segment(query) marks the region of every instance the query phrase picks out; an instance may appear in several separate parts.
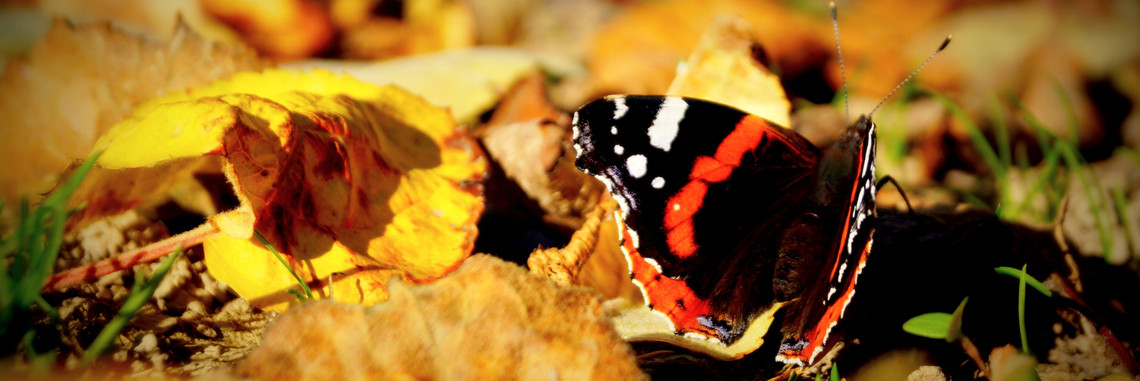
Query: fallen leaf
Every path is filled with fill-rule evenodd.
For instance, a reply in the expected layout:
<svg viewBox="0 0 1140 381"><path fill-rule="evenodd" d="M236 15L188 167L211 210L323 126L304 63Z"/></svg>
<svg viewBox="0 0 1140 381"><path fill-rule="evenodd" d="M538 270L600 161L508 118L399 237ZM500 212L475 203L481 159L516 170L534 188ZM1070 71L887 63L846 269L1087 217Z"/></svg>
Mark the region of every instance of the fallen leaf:
<svg viewBox="0 0 1140 381"><path fill-rule="evenodd" d="M475 43L476 29L472 7L467 1L453 0L407 0L402 3L402 13L397 17L374 17L344 30L341 45L346 58L367 60L382 59L431 53L447 50L472 47Z"/></svg>
<svg viewBox="0 0 1140 381"><path fill-rule="evenodd" d="M207 40L223 43L236 43L240 40L235 32L224 24L206 14L202 9L198 0L171 0L158 2L149 0L40 0L35 2L30 1L14 6L9 1L0 10L0 15L19 15L21 23L35 23L39 34L20 36L30 38L24 46L31 48L43 35L48 29L54 18L62 18L77 24L86 24L98 22L109 22L119 28L133 34L139 34L156 41L167 41L177 35L184 24Z"/></svg>
<svg viewBox="0 0 1140 381"><path fill-rule="evenodd" d="M134 116L114 126L95 146L103 152L97 164L104 172L86 181L72 200L93 205L72 217L82 222L117 212L100 204L129 208L133 202L115 199L121 189L154 177L179 173L203 155L220 155L225 159L224 172L241 204L237 209L210 216L206 224L190 233L204 241L207 270L257 307L280 310L296 300L286 290L299 286L288 270L252 236L255 230L264 235L320 297L367 304L385 300L384 286L391 275L415 282L431 281L453 270L471 251L482 204L480 180L487 165L473 141L460 131L446 112L395 86L377 87L321 71L307 74L270 69L262 73L242 73L199 89L172 93L136 108Z"/></svg>
<svg viewBox="0 0 1140 381"><path fill-rule="evenodd" d="M201 6L204 11L234 28L241 35L242 39L262 53L279 60L291 60L307 57L327 48L332 44L335 32L327 10L320 3L309 0L275 0L271 1L251 0L201 0Z"/></svg>
<svg viewBox="0 0 1140 381"><path fill-rule="evenodd" d="M830 55L833 50L829 28L824 21L793 9L781 3L740 0L724 0L704 1L683 0L642 2L632 6L600 28L588 57L588 65L594 76L591 87L595 95L612 93L655 94L663 93L676 73L677 66L698 44L701 34L718 17L725 14L734 14L751 23L752 31L772 59L773 63L784 71L780 75L792 75L806 67L808 63Z"/></svg>
<svg viewBox="0 0 1140 381"><path fill-rule="evenodd" d="M541 69L539 60L534 56L517 50L502 48L484 47L465 50L451 51L389 60L380 62L356 62L325 60L301 61L288 64L283 67L294 69L318 69L347 74L364 82L380 85L397 85L423 97L433 105L449 109L457 122L466 123L474 121L483 113L492 108L519 79Z"/></svg>
<svg viewBox="0 0 1140 381"><path fill-rule="evenodd" d="M0 191L7 205L15 205L19 195L34 195L30 201L35 202L57 182L58 174L71 164L88 156L96 140L114 124L126 118L137 104L167 92L205 84L240 71L260 69L268 65L247 47L208 42L184 25L180 24L170 42L158 43L113 29L107 22L75 26L57 19L46 35L24 60L17 60L8 65L0 78L0 112L7 116L4 128L0 128L0 162L21 164L7 166L0 174Z"/></svg>
<svg viewBox="0 0 1140 381"><path fill-rule="evenodd" d="M489 156L502 168L503 174L521 188L529 198L537 202L542 211L544 221L569 230L577 229L604 191L604 186L574 166L574 151L567 143L571 135L569 117L549 104L546 95L544 76L536 74L525 78L515 85L502 100L489 121L478 132Z"/></svg>
<svg viewBox="0 0 1140 381"><path fill-rule="evenodd" d="M387 302L370 307L327 302L305 303L282 316L267 330L262 346L231 371L235 376L260 379L356 379L360 378L471 379L528 379L545 378L568 379L644 379L632 351L613 331L602 312L601 302L593 292L580 287L562 287L499 259L484 255L476 255L466 260L458 270L430 285L410 285L394 280L388 285L392 296Z"/></svg>
<svg viewBox="0 0 1140 381"><path fill-rule="evenodd" d="M790 126L790 111L791 107L779 78L766 68L766 56L761 45L750 36L752 27L744 20L734 16L722 16L715 19L705 32L697 46L679 69L666 94L700 98L732 106L748 113L762 117L786 128Z"/></svg>
<svg viewBox="0 0 1140 381"><path fill-rule="evenodd" d="M598 204L584 222L579 230L575 232L568 244L562 248L536 249L529 257L527 263L531 272L537 275L541 275L561 285L569 285L578 283L578 276L583 266L590 258L590 254L596 250L599 239L599 229L606 215L613 213L617 203L611 198L607 198L605 202Z"/></svg>
<svg viewBox="0 0 1140 381"><path fill-rule="evenodd" d="M1011 344L1006 346L995 348L991 353L989 357L992 380L997 381L1023 381L1038 380L1039 378L1034 368L1038 364L1034 356L1017 351Z"/></svg>

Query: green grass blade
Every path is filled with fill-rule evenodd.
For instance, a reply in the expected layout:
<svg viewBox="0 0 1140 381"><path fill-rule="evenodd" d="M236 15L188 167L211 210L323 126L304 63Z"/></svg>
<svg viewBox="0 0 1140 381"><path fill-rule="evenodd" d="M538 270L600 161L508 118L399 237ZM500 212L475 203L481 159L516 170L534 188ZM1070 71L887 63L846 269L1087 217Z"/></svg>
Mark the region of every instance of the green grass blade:
<svg viewBox="0 0 1140 381"><path fill-rule="evenodd" d="M1010 187L1007 175L1008 169L988 141L980 129L958 105L947 97L939 93L933 93L934 97L944 104L948 111L957 119L962 123L972 144L982 157L987 166L992 172L1000 193L1004 197L1009 194Z"/></svg>
<svg viewBox="0 0 1140 381"><path fill-rule="evenodd" d="M1010 217L1014 218L1028 208L1029 204L1038 194L1043 192L1048 184L1050 184L1059 168L1060 160L1060 154L1058 150L1051 150L1045 154L1042 165L1041 173L1028 190L1023 197L1016 210ZM1045 215L1042 219L1047 220L1051 219L1053 215Z"/></svg>
<svg viewBox="0 0 1140 381"><path fill-rule="evenodd" d="M304 296L309 300L313 299L311 291L307 284L294 270L285 260L281 254L258 232L254 231L254 234L262 243L279 261L290 273L300 285L304 292Z"/></svg>
<svg viewBox="0 0 1140 381"><path fill-rule="evenodd" d="M26 350L31 375L38 377L45 376L49 374L57 356L57 350L53 349L45 353L41 354L35 349L33 341L36 335L35 329L31 329L24 334L22 338L22 342Z"/></svg>
<svg viewBox="0 0 1140 381"><path fill-rule="evenodd" d="M993 124L999 161L1004 168L1011 168L1013 164L1012 161L1012 148L1010 135L1000 103L996 97L989 97L987 104Z"/></svg>
<svg viewBox="0 0 1140 381"><path fill-rule="evenodd" d="M1096 174L1090 169L1079 153L1076 144L1062 139L1058 139L1051 133L1021 104L1017 103L1018 108L1022 113L1024 119L1037 133L1045 149L1044 141L1054 140L1052 147L1058 151L1065 164L1071 172L1075 173L1089 201L1090 208L1106 260L1111 255L1114 243L1104 216L1106 212L1106 202L1099 191L1103 189Z"/></svg>
<svg viewBox="0 0 1140 381"><path fill-rule="evenodd" d="M995 210L995 208L990 206L986 204L986 202L976 195L971 193L962 191L963 192L957 192L962 198L965 203L969 204L982 209L991 210Z"/></svg>
<svg viewBox="0 0 1140 381"><path fill-rule="evenodd" d="M1114 155L1120 155L1125 156L1133 161L1136 165L1140 166L1140 153L1127 147L1117 147L1114 151Z"/></svg>
<svg viewBox="0 0 1140 381"><path fill-rule="evenodd" d="M64 183L43 201L43 205L49 205L66 203L71 194L77 189L87 174L94 166L98 158L103 152L94 152L80 165Z"/></svg>
<svg viewBox="0 0 1140 381"><path fill-rule="evenodd" d="M89 347L82 357L82 364L90 364L100 355L112 346L115 339L131 320L153 295L158 286L177 260L182 255L183 249L179 248L162 263L151 277L136 280L131 293L124 302L118 314L103 329Z"/></svg>
<svg viewBox="0 0 1140 381"><path fill-rule="evenodd" d="M1028 276L1025 272L1028 264L1024 264L1019 277L1018 304L1018 313L1020 334L1024 353L1030 353L1027 336L1027 331L1025 323L1025 315L1026 295L1025 290Z"/></svg>
<svg viewBox="0 0 1140 381"><path fill-rule="evenodd" d="M838 370L838 365L837 363L833 363L831 367L830 374L830 381L840 381L840 376Z"/></svg>
<svg viewBox="0 0 1140 381"><path fill-rule="evenodd" d="M39 294L36 294L33 299L33 303L40 307L48 316L53 322L57 323L60 319L59 315L56 309L52 306Z"/></svg>
<svg viewBox="0 0 1140 381"><path fill-rule="evenodd" d="M1073 105L1073 101L1064 87L1056 77L1051 77L1053 86L1054 84L1054 89L1060 98L1065 111L1067 126L1069 135L1067 141L1074 146L1079 146L1079 141L1080 137L1079 132L1079 123L1077 118L1076 111Z"/></svg>
<svg viewBox="0 0 1140 381"><path fill-rule="evenodd" d="M1089 201L1090 210L1093 215L1106 261L1113 251L1113 243L1110 229L1105 220L1106 207L1100 193L1101 187L1098 179L1080 156L1075 147L1067 143L1059 142L1061 156L1067 165L1076 175Z"/></svg>
<svg viewBox="0 0 1140 381"><path fill-rule="evenodd" d="M23 277L16 286L19 292L23 293L22 298L28 301L34 301L41 293L41 289L44 283L53 270L54 264L58 256L62 241L67 218L66 206L60 203L49 205L41 205L38 211L42 210L46 212L48 223L46 235L43 239L42 246L32 254L28 261L28 267Z"/></svg>
<svg viewBox="0 0 1140 381"><path fill-rule="evenodd" d="M995 273L1010 276L1014 278L1020 278L1024 277L1027 284L1035 289L1048 298L1053 296L1052 292L1043 285L1044 284L1033 277L1023 273L1023 270L1018 269L1006 266L994 267Z"/></svg>
<svg viewBox="0 0 1140 381"><path fill-rule="evenodd" d="M1129 208L1129 202L1124 193L1123 188L1115 187L1112 191L1113 202L1119 222L1126 233L1125 236L1128 251L1131 255L1132 250L1135 246L1134 238L1132 236L1132 223L1127 217L1127 212Z"/></svg>

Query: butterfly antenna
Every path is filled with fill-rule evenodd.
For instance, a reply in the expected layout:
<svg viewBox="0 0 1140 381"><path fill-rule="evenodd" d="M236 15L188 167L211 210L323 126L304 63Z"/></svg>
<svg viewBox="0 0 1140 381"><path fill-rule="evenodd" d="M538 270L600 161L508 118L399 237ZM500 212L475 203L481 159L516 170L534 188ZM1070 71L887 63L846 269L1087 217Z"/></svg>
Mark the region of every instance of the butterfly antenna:
<svg viewBox="0 0 1140 381"><path fill-rule="evenodd" d="M913 71L893 89L882 99L868 115L871 115L905 84L910 80L939 53L945 49L951 41L953 35L948 35L938 48L920 65Z"/></svg>
<svg viewBox="0 0 1140 381"><path fill-rule="evenodd" d="M844 98L845 112L845 121L850 122L849 102L847 82L845 72L845 66L841 48L839 30L837 18L837 7L834 1L829 3L830 16L833 24L834 36L841 75Z"/></svg>

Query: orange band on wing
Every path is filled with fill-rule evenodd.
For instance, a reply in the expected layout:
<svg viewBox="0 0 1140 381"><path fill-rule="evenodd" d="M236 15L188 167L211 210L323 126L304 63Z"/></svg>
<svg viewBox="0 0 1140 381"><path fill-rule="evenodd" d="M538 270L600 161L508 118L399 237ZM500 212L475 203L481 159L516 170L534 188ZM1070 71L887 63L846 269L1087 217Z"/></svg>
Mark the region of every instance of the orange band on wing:
<svg viewBox="0 0 1140 381"><path fill-rule="evenodd" d="M622 229L623 235L623 247L631 264L632 277L643 290L646 301L652 309L667 315L674 326L675 331L682 333L696 333L711 338L718 338L717 333L713 330L700 324L698 318L712 313L707 301L699 299L683 280L672 279L660 273L657 268L649 264L632 245L632 238L626 229Z"/></svg>
<svg viewBox="0 0 1140 381"><path fill-rule="evenodd" d="M694 239L692 217L701 207L708 188L708 184L725 181L740 164L744 154L756 148L765 138L772 127L759 117L748 115L741 120L718 147L713 156L697 156L689 177L690 181L667 201L663 227L667 230L667 242L672 252L683 260L696 253L698 246ZM774 136L783 136L779 134L770 134Z"/></svg>

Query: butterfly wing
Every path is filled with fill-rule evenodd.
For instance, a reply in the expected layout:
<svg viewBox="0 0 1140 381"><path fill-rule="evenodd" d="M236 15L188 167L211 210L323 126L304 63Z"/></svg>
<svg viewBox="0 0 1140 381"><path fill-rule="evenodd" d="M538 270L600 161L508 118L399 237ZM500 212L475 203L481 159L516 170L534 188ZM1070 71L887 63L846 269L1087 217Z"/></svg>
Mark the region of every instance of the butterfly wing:
<svg viewBox="0 0 1140 381"><path fill-rule="evenodd" d="M631 275L641 289L650 308L667 316L678 333L730 343L745 329L750 317L772 302L770 265L762 243L777 241L785 209L797 205L819 156L818 150L801 136L731 107L690 98L648 96L611 96L588 103L574 114L575 140L578 167L602 180L621 207L617 214Z"/></svg>
<svg viewBox="0 0 1140 381"><path fill-rule="evenodd" d="M785 323L785 337L776 360L801 366L814 363L827 345L829 336L854 296L856 282L866 263L872 247L875 221L875 125L866 117L862 117L825 153L817 170L817 195L811 203L818 213L836 224L823 224L824 228L817 235L823 237L836 237L834 243L824 246L823 255L825 260L819 272L819 281L809 288L791 308ZM828 200L839 200L834 204Z"/></svg>

